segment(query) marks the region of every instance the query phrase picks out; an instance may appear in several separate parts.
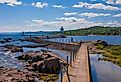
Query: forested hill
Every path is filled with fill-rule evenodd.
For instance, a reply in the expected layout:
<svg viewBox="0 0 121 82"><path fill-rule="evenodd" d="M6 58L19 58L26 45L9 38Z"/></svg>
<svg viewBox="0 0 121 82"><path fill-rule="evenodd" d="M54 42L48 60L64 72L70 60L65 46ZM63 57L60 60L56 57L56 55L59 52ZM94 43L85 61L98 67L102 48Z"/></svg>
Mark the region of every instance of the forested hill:
<svg viewBox="0 0 121 82"><path fill-rule="evenodd" d="M65 31L65 35L75 35L73 36L80 35L121 35L121 27L107 27L97 26L93 26L95 27L86 28L74 30Z"/></svg>

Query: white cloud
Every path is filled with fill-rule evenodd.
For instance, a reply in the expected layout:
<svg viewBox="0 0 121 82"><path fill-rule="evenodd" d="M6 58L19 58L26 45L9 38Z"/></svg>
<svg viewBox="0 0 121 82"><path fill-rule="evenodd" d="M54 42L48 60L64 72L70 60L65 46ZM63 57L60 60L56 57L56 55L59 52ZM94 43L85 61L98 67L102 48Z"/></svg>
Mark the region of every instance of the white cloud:
<svg viewBox="0 0 121 82"><path fill-rule="evenodd" d="M121 27L121 22L116 21L112 21L98 22L92 22L85 20L84 22L84 20L81 22L77 21L79 22L75 21L77 22L71 22L70 24L70 21L53 21L49 22L42 20L31 20L33 21L28 21L27 20L26 25L19 25L21 26L13 25L2 25L4 26L0 25L1 30L0 28L0 32L4 32L8 31L9 32L13 32L13 31L15 32L20 31L18 32L25 31L50 31L57 30L55 31L59 30L59 28L63 25L65 30L70 30L75 29L86 28L94 26L109 26L116 27L114 26ZM78 19L80 18L75 18ZM43 26L42 24L43 21Z"/></svg>
<svg viewBox="0 0 121 82"><path fill-rule="evenodd" d="M0 3L3 4L8 4L6 5L12 6L21 5L22 3L22 1L14 0L0 0Z"/></svg>
<svg viewBox="0 0 121 82"><path fill-rule="evenodd" d="M116 4L121 4L121 0L116 0Z"/></svg>
<svg viewBox="0 0 121 82"><path fill-rule="evenodd" d="M121 17L121 13L119 14L113 15L113 17Z"/></svg>
<svg viewBox="0 0 121 82"><path fill-rule="evenodd" d="M67 12L63 14L66 16L70 16L79 14L76 12Z"/></svg>
<svg viewBox="0 0 121 82"><path fill-rule="evenodd" d="M63 6L64 5L51 5L55 8L63 8L61 9L68 8Z"/></svg>
<svg viewBox="0 0 121 82"><path fill-rule="evenodd" d="M106 0L106 3L109 4L121 4L121 0Z"/></svg>
<svg viewBox="0 0 121 82"><path fill-rule="evenodd" d="M83 18L69 17L59 17L61 18L56 18L56 20L55 21L47 22L49 21L39 20L33 20L26 25L28 27L39 27L40 29L44 27L47 28L45 27L49 28L48 27L52 29L55 28L57 31L60 27L61 26L65 26L63 27L67 30L76 29L82 28L89 27L96 24L97 25L98 24L99 26L99 23L96 23L90 22Z"/></svg>
<svg viewBox="0 0 121 82"><path fill-rule="evenodd" d="M93 1L97 1L95 0L90 0Z"/></svg>
<svg viewBox="0 0 121 82"><path fill-rule="evenodd" d="M78 20L81 24L81 22L85 22L87 21L83 18L70 17L59 17L61 18L56 18L57 20L64 21L74 22L78 22Z"/></svg>
<svg viewBox="0 0 121 82"><path fill-rule="evenodd" d="M79 2L79 3L72 6L72 7L77 8L87 7L91 5L91 4L84 2Z"/></svg>
<svg viewBox="0 0 121 82"><path fill-rule="evenodd" d="M97 22L99 21L95 22L92 22L87 20L83 18L69 17L63 18L65 17L60 17L62 18L57 18L57 20L53 21L47 21L39 19L32 20L30 21L26 21L26 24L18 26L16 25L10 25L0 26L1 29L0 30L1 32L10 31L8 32L12 31L10 32L15 31L15 32L18 31L41 31L39 30L44 31L48 31L57 30L55 31L60 30L58 29L62 26L64 26L64 29L67 30L78 29L82 28L86 28L94 26L116 26L120 27L121 26L121 22L115 21L111 21Z"/></svg>
<svg viewBox="0 0 121 82"><path fill-rule="evenodd" d="M99 13L87 13L89 12L80 14L78 15L82 16L86 16L90 18L101 16L110 16L111 14Z"/></svg>
<svg viewBox="0 0 121 82"><path fill-rule="evenodd" d="M110 21L106 23L103 24L106 26L119 27L121 26L121 23L117 21Z"/></svg>
<svg viewBox="0 0 121 82"><path fill-rule="evenodd" d="M109 4L115 4L114 0L107 0L106 3Z"/></svg>
<svg viewBox="0 0 121 82"><path fill-rule="evenodd" d="M112 6L108 5L105 5L101 3L90 4L90 3L83 2L79 2L79 3L72 6L72 7L76 8L80 8L84 7L90 9L97 9L110 10L121 10L117 7Z"/></svg>
<svg viewBox="0 0 121 82"><path fill-rule="evenodd" d="M33 6L37 8L43 8L48 6L48 3L42 2L35 2L37 3L32 3L32 7Z"/></svg>
<svg viewBox="0 0 121 82"><path fill-rule="evenodd" d="M59 17L61 18L56 18L56 20L54 21L49 22L44 20L33 20L30 22L29 22L27 27L33 28L37 29L35 28L40 29L42 29L42 27L45 31L46 27L48 31L48 29L53 30L51 29L55 30L59 30L60 26L65 26L63 27L67 30L78 29L82 28L86 28L94 26L119 26L120 27L121 26L120 22L114 21L99 22L92 22L87 20L83 18L69 17Z"/></svg>

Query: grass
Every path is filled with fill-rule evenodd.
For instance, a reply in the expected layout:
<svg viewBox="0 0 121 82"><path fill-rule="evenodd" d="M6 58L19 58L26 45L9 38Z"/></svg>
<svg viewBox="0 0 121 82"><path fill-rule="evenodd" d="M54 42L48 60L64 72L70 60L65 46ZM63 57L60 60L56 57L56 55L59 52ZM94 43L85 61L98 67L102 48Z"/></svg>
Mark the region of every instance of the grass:
<svg viewBox="0 0 121 82"><path fill-rule="evenodd" d="M59 78L60 77L56 74L50 74L44 73L40 73L39 76L40 76L40 80L43 80L45 82L57 82L57 81Z"/></svg>
<svg viewBox="0 0 121 82"><path fill-rule="evenodd" d="M115 64L121 67L121 46L104 46L100 44L99 45L98 43L97 48L105 51L106 52L102 55L105 56L103 58L99 58L99 60L109 61L114 63Z"/></svg>

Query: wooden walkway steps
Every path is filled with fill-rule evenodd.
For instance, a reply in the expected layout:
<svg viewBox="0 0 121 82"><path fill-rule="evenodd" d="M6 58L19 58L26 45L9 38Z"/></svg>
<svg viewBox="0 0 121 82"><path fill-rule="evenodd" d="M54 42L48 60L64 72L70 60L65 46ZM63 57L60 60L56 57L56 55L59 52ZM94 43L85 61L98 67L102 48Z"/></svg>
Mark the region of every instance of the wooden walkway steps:
<svg viewBox="0 0 121 82"><path fill-rule="evenodd" d="M69 67L69 72L68 70L70 81L71 82L91 82L90 79L90 72L89 65L90 67L89 62L89 57L88 59L89 56L87 46L86 44L82 44L78 51L76 55L76 59L75 60L72 64L72 67ZM67 78L67 76L65 73L63 77L63 82L69 82Z"/></svg>

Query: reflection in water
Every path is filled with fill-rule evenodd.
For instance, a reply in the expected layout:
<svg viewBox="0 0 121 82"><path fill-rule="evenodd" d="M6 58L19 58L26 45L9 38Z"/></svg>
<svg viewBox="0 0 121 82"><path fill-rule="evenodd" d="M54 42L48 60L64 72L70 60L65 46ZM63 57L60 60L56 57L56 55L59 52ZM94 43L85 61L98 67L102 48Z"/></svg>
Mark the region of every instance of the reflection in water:
<svg viewBox="0 0 121 82"><path fill-rule="evenodd" d="M121 67L118 66L110 62L104 61L98 61L98 59L101 55L98 54L94 55L91 54L90 56L91 62L91 68L92 72L93 82L121 82Z"/></svg>

